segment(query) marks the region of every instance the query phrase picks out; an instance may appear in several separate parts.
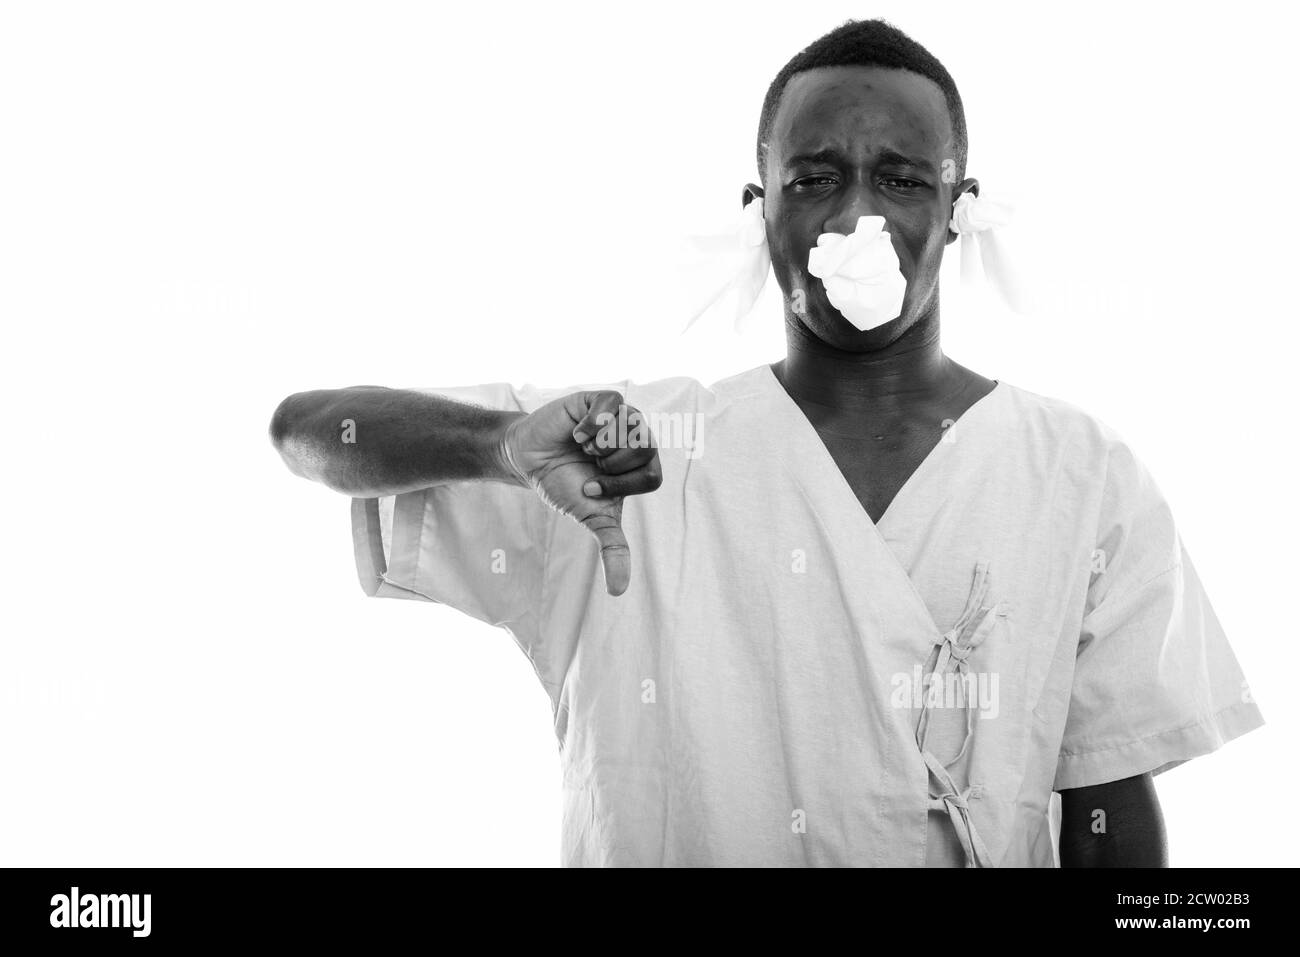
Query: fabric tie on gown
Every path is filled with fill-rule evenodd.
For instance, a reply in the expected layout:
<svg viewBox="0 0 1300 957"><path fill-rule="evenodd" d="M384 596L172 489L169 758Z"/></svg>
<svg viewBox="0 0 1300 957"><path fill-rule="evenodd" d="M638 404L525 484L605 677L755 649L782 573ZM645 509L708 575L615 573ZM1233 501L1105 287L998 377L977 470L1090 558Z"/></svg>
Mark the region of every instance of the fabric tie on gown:
<svg viewBox="0 0 1300 957"><path fill-rule="evenodd" d="M916 734L917 745L939 793L931 791L929 809L947 813L964 851L968 867L989 867L992 862L986 846L978 834L971 816L969 802L982 796L983 786L975 783L961 789L949 771L966 753L973 731L973 713L969 696L966 692L967 658L986 639L1001 617L1006 615L1006 603L986 604L991 585L987 562L980 561L975 568L972 585L965 608L955 625L938 639L927 663L926 682ZM930 727L930 694L933 681L941 684L954 672L958 677L957 686L962 688L966 722L962 744L956 755L946 762L941 761L927 746Z"/></svg>

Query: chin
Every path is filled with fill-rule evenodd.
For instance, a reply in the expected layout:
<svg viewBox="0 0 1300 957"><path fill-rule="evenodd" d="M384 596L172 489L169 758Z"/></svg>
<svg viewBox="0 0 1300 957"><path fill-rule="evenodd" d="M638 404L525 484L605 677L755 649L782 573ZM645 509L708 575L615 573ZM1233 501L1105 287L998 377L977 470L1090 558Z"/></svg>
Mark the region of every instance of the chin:
<svg viewBox="0 0 1300 957"><path fill-rule="evenodd" d="M806 329L824 344L843 351L859 353L876 351L892 344L903 334L909 324L903 321L905 314L866 331L860 331L837 311L832 309L828 314L819 314L802 321Z"/></svg>

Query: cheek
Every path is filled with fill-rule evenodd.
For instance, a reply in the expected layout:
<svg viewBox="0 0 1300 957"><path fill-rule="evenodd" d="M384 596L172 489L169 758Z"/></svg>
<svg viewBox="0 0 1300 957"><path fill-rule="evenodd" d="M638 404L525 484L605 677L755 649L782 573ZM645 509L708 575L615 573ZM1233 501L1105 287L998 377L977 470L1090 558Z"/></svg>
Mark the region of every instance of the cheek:
<svg viewBox="0 0 1300 957"><path fill-rule="evenodd" d="M779 276L805 275L809 250L815 243L815 236L812 244L807 244L799 231L791 228L787 225L773 229L768 234L769 248L775 273Z"/></svg>
<svg viewBox="0 0 1300 957"><path fill-rule="evenodd" d="M941 261L944 244L943 234L932 231L921 233L909 233L901 235L895 247L899 257L902 270L910 281L937 272Z"/></svg>
<svg viewBox="0 0 1300 957"><path fill-rule="evenodd" d="M785 296L789 297L798 290L807 290L809 283L809 278L799 257L787 248L772 248L772 271Z"/></svg>

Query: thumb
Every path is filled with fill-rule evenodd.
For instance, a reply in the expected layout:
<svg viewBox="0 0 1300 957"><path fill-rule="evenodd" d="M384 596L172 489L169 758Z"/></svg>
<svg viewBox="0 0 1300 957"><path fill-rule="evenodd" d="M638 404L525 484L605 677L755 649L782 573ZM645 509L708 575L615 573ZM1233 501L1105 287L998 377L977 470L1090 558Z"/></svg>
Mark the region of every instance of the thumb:
<svg viewBox="0 0 1300 957"><path fill-rule="evenodd" d="M607 592L614 597L625 593L630 581L631 559L630 547L621 526L621 502L613 514L593 514L582 522L596 538L599 546Z"/></svg>

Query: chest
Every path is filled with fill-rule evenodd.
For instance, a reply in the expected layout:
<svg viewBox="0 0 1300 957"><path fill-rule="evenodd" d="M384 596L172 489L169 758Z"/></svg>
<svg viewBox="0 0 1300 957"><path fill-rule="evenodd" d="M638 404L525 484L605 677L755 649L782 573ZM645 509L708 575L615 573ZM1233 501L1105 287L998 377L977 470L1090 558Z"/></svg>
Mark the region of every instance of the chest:
<svg viewBox="0 0 1300 957"><path fill-rule="evenodd" d="M820 437L845 480L874 524L878 524L899 493L944 438L945 432L943 426L922 424L884 431L876 431L869 426L855 433L819 432Z"/></svg>
<svg viewBox="0 0 1300 957"><path fill-rule="evenodd" d="M909 408L894 409L888 414L827 414L826 410L814 410L809 419L836 466L873 524L879 525L891 505L918 472L924 468L942 443L956 443L958 423L972 407L989 393L997 383L976 378L961 392L947 399L922 401Z"/></svg>

